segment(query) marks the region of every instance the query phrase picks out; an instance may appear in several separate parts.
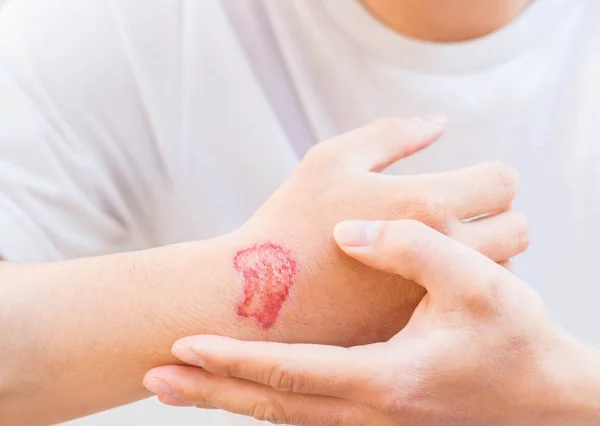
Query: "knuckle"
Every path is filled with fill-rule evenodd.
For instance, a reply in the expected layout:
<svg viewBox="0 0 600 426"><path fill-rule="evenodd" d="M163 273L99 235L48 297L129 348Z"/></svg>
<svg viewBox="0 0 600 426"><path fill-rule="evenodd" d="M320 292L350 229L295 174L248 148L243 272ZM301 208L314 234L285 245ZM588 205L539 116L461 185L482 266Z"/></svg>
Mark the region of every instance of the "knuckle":
<svg viewBox="0 0 600 426"><path fill-rule="evenodd" d="M499 262L498 264L508 271L512 273L514 273L514 268L512 263L510 260L506 260L506 261Z"/></svg>
<svg viewBox="0 0 600 426"><path fill-rule="evenodd" d="M400 262L405 263L415 263L419 256L418 251L419 243L422 234L426 229L426 225L415 219L408 219L398 222L384 223L380 231L380 235L379 239L386 252L391 254L385 258L394 263ZM386 265L391 267L393 265Z"/></svg>
<svg viewBox="0 0 600 426"><path fill-rule="evenodd" d="M227 356L211 353L204 353L202 357L202 370L219 376L232 377L242 376L248 369L246 363L242 362L239 357L231 356ZM243 341L239 343L244 347L247 343Z"/></svg>
<svg viewBox="0 0 600 426"><path fill-rule="evenodd" d="M204 409L213 409L216 407L211 406L211 405L199 403L195 403L194 406L195 408Z"/></svg>
<svg viewBox="0 0 600 426"><path fill-rule="evenodd" d="M240 361L234 358L224 360L213 358L209 356L205 356L204 362L205 368L207 368L212 372L218 374L222 376L232 377L236 377L241 374L244 370L244 366L240 362Z"/></svg>
<svg viewBox="0 0 600 426"><path fill-rule="evenodd" d="M250 409L250 413L252 417L259 421L264 421L276 424L281 424L290 423L286 412L282 405L276 401L268 399L260 398L254 402Z"/></svg>
<svg viewBox="0 0 600 426"><path fill-rule="evenodd" d="M498 188L503 204L507 206L511 204L516 194L518 186L518 174L514 168L501 163L489 163L490 170L494 175L495 186Z"/></svg>
<svg viewBox="0 0 600 426"><path fill-rule="evenodd" d="M229 360L223 364L220 369L224 376L235 377L237 370L237 361L235 360Z"/></svg>
<svg viewBox="0 0 600 426"><path fill-rule="evenodd" d="M472 288L467 292L463 294L463 305L477 321L485 322L498 314L498 305L497 301L500 293L500 285L498 281L494 280L488 280L488 281Z"/></svg>
<svg viewBox="0 0 600 426"><path fill-rule="evenodd" d="M380 407L383 412L388 413L394 413L399 412L403 404L403 399L393 392L388 392L377 401L377 406Z"/></svg>
<svg viewBox="0 0 600 426"><path fill-rule="evenodd" d="M394 417L403 415L425 402L427 398L428 392L425 392L423 387L416 383L411 383L410 385L402 387L404 389L394 389L379 397L377 403L377 407L384 413L392 414Z"/></svg>
<svg viewBox="0 0 600 426"><path fill-rule="evenodd" d="M384 388L380 389L378 400L378 406L383 407L384 412L399 414L406 410L412 410L415 406L427 405L435 394L432 390L438 388L436 380L440 375L438 358L436 355L438 351L434 350L422 355L408 358L396 378L396 383L390 383ZM444 354L445 359L448 354Z"/></svg>
<svg viewBox="0 0 600 426"><path fill-rule="evenodd" d="M178 398L183 400L192 402L196 405L201 406L210 406L209 395L206 391L202 389L197 389L195 388L191 390L187 389L178 390L177 395Z"/></svg>
<svg viewBox="0 0 600 426"><path fill-rule="evenodd" d="M516 219L517 239L516 237L517 244L516 248L517 254L525 251L529 246L531 242L531 236L528 221L525 215L518 213L516 215Z"/></svg>
<svg viewBox="0 0 600 426"><path fill-rule="evenodd" d="M269 375L267 383L273 388L279 391L288 392L299 392L301 393L306 392L306 382L301 374L297 374L293 372L286 366L277 366L272 369Z"/></svg>
<svg viewBox="0 0 600 426"><path fill-rule="evenodd" d="M327 169L343 167L347 164L348 151L352 151L353 139L357 137L353 132L349 132L318 143L310 148L307 152L302 162L303 166L307 164L312 167L316 167L320 169Z"/></svg>
<svg viewBox="0 0 600 426"><path fill-rule="evenodd" d="M434 194L430 194L427 198L417 197L413 200L410 203L403 213L403 217L417 221L443 234L448 235L450 231L449 221L447 215L444 213L443 202L440 198L435 196Z"/></svg>
<svg viewBox="0 0 600 426"><path fill-rule="evenodd" d="M340 162L339 155L336 149L334 142L330 140L319 143L310 148L307 152L304 158L303 163L304 165L308 164L313 165L326 165L330 166L335 165Z"/></svg>

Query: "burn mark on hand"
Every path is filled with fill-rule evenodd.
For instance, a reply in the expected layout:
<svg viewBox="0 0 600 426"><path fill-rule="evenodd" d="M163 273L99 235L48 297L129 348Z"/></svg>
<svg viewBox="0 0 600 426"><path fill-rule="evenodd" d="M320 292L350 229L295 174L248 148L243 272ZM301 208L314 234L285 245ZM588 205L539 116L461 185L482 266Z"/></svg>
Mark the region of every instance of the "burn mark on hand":
<svg viewBox="0 0 600 426"><path fill-rule="evenodd" d="M236 311L239 316L256 320L263 329L270 329L275 323L283 304L288 297L290 288L295 284L295 277L297 273L297 264L293 257L291 252L274 243L268 242L267 243L257 244L237 252L233 261L234 267L241 275L243 282L243 299L237 306Z"/></svg>

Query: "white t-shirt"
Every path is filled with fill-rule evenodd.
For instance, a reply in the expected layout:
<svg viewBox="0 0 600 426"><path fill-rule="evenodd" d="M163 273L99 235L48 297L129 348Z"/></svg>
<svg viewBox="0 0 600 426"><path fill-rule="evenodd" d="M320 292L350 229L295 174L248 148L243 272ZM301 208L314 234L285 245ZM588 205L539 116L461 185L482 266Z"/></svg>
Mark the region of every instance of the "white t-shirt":
<svg viewBox="0 0 600 426"><path fill-rule="evenodd" d="M375 20L357 0L103 0L11 0L0 10L0 252L8 260L52 260L201 239L229 231L243 223L296 167L303 153L312 143L359 126L379 116L444 112L452 119L447 133L435 146L396 165L389 172L414 173L451 169L486 160L501 160L514 166L521 172L521 190L515 206L530 218L533 242L529 251L517 261L518 272L542 294L555 318L573 333L600 345L598 303L600 292L594 262L600 246L600 3L596 0L537 0L507 27L479 40L445 45L415 41L395 33ZM80 420L74 424L188 424L235 425L251 423L222 414L167 408L150 401Z"/></svg>

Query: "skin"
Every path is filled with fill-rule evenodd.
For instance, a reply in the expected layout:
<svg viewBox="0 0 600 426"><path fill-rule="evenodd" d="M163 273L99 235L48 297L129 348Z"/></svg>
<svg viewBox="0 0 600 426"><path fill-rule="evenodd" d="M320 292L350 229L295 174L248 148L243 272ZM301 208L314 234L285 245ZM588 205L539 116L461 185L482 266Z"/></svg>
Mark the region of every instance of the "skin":
<svg viewBox="0 0 600 426"><path fill-rule="evenodd" d="M373 15L394 30L414 38L430 41L441 42L459 42L481 37L491 33L507 25L530 4L532 0L395 0L363 0L364 5L370 10Z"/></svg>
<svg viewBox="0 0 600 426"><path fill-rule="evenodd" d="M351 257L377 269L410 278L427 288L428 293L418 306L407 327L386 342L348 348L329 346L240 341L216 336L187 337L174 345L173 353L189 365L203 367L175 366L161 367L149 372L145 380L148 388L158 392L163 403L179 406L197 404L201 407L214 407L272 422L299 425L457 425L487 426L506 425L600 425L600 351L569 337L550 320L539 297L534 290L511 273L472 250L415 221L399 221L373 225L358 221L343 225L358 228L352 234L372 235L372 239L348 240L344 229L336 228L336 238L341 249Z"/></svg>
<svg viewBox="0 0 600 426"><path fill-rule="evenodd" d="M0 416L3 426L53 424L131 402L151 395L141 384L145 373L156 366L178 363L170 348L178 338L199 334L217 334L245 340L313 343L349 346L387 340L405 325L424 293L423 287L395 275L378 271L346 256L338 247L328 231L343 219L418 219L489 256L495 262L505 261L526 249L528 241L528 226L522 215L509 210L517 185L515 171L499 164L486 164L451 172L416 176L391 176L378 173L388 165L429 145L442 134L446 121L439 116L405 120L389 118L322 143L311 150L296 171L244 226L233 232L211 240L168 246L151 250L63 262L35 264L0 262L0 399ZM236 308L243 300L244 281L235 266L236 253L264 243L278 245L293 256L297 266L294 284L274 323L265 329L254 319L241 316ZM461 220L484 213L498 214L466 224Z"/></svg>
<svg viewBox="0 0 600 426"><path fill-rule="evenodd" d="M292 252L272 243L254 244L249 249L239 250L234 259L234 267L241 275L243 282L243 299L237 304L236 311L239 316L255 319L261 328L268 330L277 322L278 316L295 284L298 267Z"/></svg>
<svg viewBox="0 0 600 426"><path fill-rule="evenodd" d="M61 263L32 265L0 263L0 280L11 284L0 287L0 332L4 337L0 344L3 363L0 367L0 416L5 424L46 424L80 416L141 398L146 395L137 383L142 371L153 366L174 361L166 345L182 335L207 332L226 334L248 339L273 339L351 344L388 335L394 326L406 319L423 292L419 287L409 284L384 296L397 298L397 314L380 322L357 323L341 310L340 329L314 333L328 318L314 310L298 309L298 301L288 307L288 321L277 330L265 333L236 317L224 315L228 307L238 303L238 282L223 259L272 235L262 235L260 223L227 236L208 241L168 247L150 251ZM517 253L522 247L515 248L514 241L525 242L522 218L507 215L465 232L444 214L455 210L440 207L439 194L432 200L416 202L416 210L403 210L405 217L416 217L436 227L454 225L441 229L486 253L498 247ZM450 15L441 12L435 20L419 20L419 13L412 15L416 24L403 28L386 9L393 2L369 2L368 6L374 14L399 30L416 37L449 41L478 36L501 27L502 21L471 32L465 20L454 26L440 18ZM348 261L334 251L326 258L338 267L319 273L323 263L317 256L299 254L318 284L329 283L327 273L339 273L341 281L356 269L359 273L355 282L373 282L383 277ZM369 301L369 286L362 290L358 288L345 302L354 300L375 307L378 301ZM304 236L283 236L291 248L307 246ZM510 195L512 179L491 166L490 175L503 176L501 180ZM325 301L322 294L305 290L300 299ZM492 18L497 11L490 9L476 17L482 22ZM382 207L383 217L397 217L398 209ZM319 255L333 249L331 244L314 244ZM413 30L427 27L439 29L421 36ZM295 332L293 326L306 323L312 330ZM443 11L452 2L438 2L435 7ZM348 331L348 337L341 341L338 332ZM307 217L320 218L319 213L311 212L306 213ZM510 257L495 252L492 258ZM326 297L336 301L332 291ZM300 282L311 282L305 277Z"/></svg>

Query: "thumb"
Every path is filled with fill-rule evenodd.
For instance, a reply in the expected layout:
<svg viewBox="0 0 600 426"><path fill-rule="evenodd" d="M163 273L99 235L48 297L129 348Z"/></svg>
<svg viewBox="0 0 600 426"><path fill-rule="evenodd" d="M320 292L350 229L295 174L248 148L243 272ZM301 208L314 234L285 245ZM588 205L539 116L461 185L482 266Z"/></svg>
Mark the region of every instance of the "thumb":
<svg viewBox="0 0 600 426"><path fill-rule="evenodd" d="M401 221L383 222L348 221L339 223L334 230L334 236L341 249L355 259L371 267L412 280L426 288L434 302L453 305L470 304L481 299L489 300L495 284L509 280L515 280L514 276L500 266L479 253L434 230L420 222L412 220L399 220Z"/></svg>

